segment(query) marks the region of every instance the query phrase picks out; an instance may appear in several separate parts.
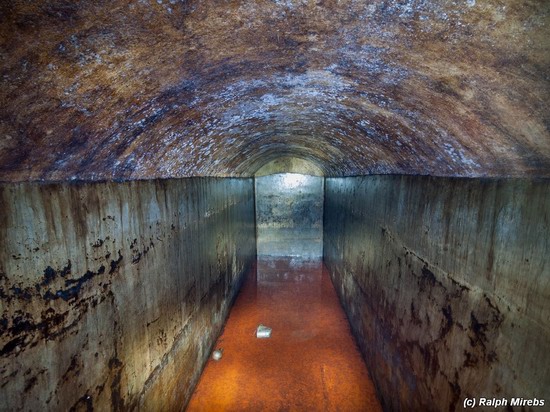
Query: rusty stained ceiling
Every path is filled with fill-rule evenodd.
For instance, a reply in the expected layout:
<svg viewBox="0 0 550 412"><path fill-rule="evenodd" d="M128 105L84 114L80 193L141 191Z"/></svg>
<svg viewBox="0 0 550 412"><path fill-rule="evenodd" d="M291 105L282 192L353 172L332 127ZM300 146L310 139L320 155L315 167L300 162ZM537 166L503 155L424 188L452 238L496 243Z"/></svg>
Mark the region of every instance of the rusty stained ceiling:
<svg viewBox="0 0 550 412"><path fill-rule="evenodd" d="M301 158L317 165L329 176L389 173L449 176L550 176L550 1L501 0L417 1L300 0L194 1L163 0L55 1L15 1L4 1L0 7L0 181L42 180L46 181L162 178L192 176L249 176L265 164L279 157Z"/></svg>

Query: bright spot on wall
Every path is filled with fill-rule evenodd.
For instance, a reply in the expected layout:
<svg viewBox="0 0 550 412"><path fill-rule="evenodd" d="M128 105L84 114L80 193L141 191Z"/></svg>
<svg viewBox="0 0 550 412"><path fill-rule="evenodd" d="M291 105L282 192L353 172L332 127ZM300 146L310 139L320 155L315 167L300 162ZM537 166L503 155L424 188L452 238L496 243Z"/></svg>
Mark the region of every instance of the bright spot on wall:
<svg viewBox="0 0 550 412"><path fill-rule="evenodd" d="M308 177L307 175L297 174L287 173L282 175L282 183L285 189L292 189L300 186L304 184Z"/></svg>

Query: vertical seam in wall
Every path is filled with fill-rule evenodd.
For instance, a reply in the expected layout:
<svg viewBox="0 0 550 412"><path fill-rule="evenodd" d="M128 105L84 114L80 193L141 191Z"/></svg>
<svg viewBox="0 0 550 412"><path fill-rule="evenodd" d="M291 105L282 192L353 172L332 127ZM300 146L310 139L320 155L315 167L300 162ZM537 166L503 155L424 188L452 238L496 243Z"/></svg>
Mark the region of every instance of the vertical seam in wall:
<svg viewBox="0 0 550 412"><path fill-rule="evenodd" d="M323 184L323 217L322 221L323 223L323 227L321 231L321 236L323 236L323 240L321 243L322 250L321 251L321 258L324 263L325 259L325 212L327 209L327 179L324 175L322 180Z"/></svg>
<svg viewBox="0 0 550 412"><path fill-rule="evenodd" d="M253 195L254 215L254 224L255 242L255 246L256 258L257 260L258 250L258 232L257 217L257 213L256 209L257 205L256 190L256 178L254 175L253 180Z"/></svg>

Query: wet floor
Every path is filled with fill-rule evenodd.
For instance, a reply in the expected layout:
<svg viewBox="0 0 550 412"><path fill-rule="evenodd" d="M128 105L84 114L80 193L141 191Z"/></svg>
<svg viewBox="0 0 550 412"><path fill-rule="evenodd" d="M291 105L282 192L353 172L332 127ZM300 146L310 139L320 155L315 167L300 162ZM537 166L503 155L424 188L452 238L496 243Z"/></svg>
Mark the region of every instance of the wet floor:
<svg viewBox="0 0 550 412"><path fill-rule="evenodd" d="M186 411L381 411L372 382L350 331L349 326L325 267L320 261L306 261L292 259L263 259L258 261L256 270L251 271L232 309L222 334L215 346L224 350L220 361L209 360ZM260 323L272 328L271 339L257 339L255 332Z"/></svg>

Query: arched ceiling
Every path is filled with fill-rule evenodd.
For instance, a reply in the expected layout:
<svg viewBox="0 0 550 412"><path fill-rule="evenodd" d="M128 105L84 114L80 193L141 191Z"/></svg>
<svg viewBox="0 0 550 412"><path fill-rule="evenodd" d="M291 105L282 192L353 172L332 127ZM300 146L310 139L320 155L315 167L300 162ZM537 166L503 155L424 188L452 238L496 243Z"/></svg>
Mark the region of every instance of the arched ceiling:
<svg viewBox="0 0 550 412"><path fill-rule="evenodd" d="M175 0L41 1L3 1L0 7L0 180L89 180L200 176L252 176L262 165L281 157L295 157L314 163L328 175L351 175L381 173L426 174L444 176L550 176L550 2L521 0L405 1L321 0L218 0L184 1Z"/></svg>
<svg viewBox="0 0 550 412"><path fill-rule="evenodd" d="M287 157L280 157L265 164L255 172L255 177L267 176L268 175L284 173L291 173L323 177L325 172L320 167L315 164L299 158Z"/></svg>

